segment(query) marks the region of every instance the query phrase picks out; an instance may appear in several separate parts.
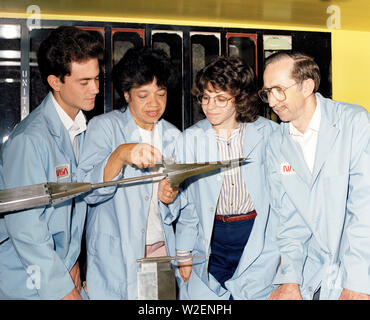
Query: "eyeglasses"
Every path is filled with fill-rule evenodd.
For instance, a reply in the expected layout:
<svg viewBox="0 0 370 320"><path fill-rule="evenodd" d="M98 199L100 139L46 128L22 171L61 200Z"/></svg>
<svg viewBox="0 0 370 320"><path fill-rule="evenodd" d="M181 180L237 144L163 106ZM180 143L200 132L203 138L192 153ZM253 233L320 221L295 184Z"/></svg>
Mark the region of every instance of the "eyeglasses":
<svg viewBox="0 0 370 320"><path fill-rule="evenodd" d="M262 101L266 103L268 103L268 98L270 92L274 97L274 98L280 102L284 101L286 100L286 96L285 91L290 88L297 84L296 82L288 87L284 88L278 87L280 86L276 86L266 89L262 89L258 91L258 94Z"/></svg>
<svg viewBox="0 0 370 320"><path fill-rule="evenodd" d="M221 108L226 107L229 101L235 97L228 98L222 95L217 95L213 97L211 97L207 95L203 94L205 95L200 95L196 98L199 103L203 105L208 105L213 98L216 106Z"/></svg>

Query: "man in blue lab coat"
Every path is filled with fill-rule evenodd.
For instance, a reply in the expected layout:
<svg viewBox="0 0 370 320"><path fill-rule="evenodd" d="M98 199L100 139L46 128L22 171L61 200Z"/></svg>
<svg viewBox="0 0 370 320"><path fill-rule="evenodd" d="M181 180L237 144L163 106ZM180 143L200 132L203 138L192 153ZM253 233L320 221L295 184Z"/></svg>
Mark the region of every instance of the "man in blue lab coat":
<svg viewBox="0 0 370 320"><path fill-rule="evenodd" d="M370 255L370 117L368 112L360 106L335 101L325 98L317 92L320 81L319 67L311 57L300 53L279 53L272 56L266 61L264 73L264 87L259 93L261 98L269 105L282 121L280 128L272 134L267 151L268 177L271 190L272 206L279 219L277 239L281 254L281 263L273 283L278 286L271 294L270 299L368 299L370 292L370 277L369 273Z"/></svg>
<svg viewBox="0 0 370 320"><path fill-rule="evenodd" d="M0 155L1 189L5 189L47 182L67 182L76 181L76 169L86 127L86 121L82 112L94 109L95 98L99 90L99 60L103 53L102 44L86 31L73 27L60 27L55 30L41 43L38 53L38 64L43 82L48 86L50 92L39 106L16 127L3 147ZM80 254L81 240L86 211L86 205L80 198L75 198L56 206L45 206L0 216L0 299L81 299L80 293L81 287L79 266L77 260Z"/></svg>

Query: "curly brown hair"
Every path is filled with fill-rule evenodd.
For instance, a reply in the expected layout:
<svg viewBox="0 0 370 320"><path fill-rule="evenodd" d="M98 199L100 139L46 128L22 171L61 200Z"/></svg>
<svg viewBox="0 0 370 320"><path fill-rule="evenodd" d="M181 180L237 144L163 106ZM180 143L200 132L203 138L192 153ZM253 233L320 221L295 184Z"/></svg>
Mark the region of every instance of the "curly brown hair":
<svg viewBox="0 0 370 320"><path fill-rule="evenodd" d="M231 57L219 56L211 60L211 62L197 73L191 92L195 98L203 94L204 90L210 85L217 90L225 91L235 97L236 120L239 122L253 122L258 118L259 108L259 101L256 89L256 83L254 71L248 64L238 57Z"/></svg>

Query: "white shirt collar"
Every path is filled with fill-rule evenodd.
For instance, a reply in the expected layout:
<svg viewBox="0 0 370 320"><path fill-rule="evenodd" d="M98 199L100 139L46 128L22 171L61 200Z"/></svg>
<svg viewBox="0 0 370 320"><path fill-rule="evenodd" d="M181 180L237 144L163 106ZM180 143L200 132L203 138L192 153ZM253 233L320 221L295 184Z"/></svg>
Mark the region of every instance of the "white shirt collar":
<svg viewBox="0 0 370 320"><path fill-rule="evenodd" d="M86 119L82 111L80 110L76 116L74 120L72 120L69 116L62 108L56 100L53 95L54 94L51 94L53 103L60 118L64 126L70 135L72 143L73 141L74 136L75 136L82 132L86 130Z"/></svg>
<svg viewBox="0 0 370 320"><path fill-rule="evenodd" d="M319 131L321 119L321 107L319 99L316 98L316 108L314 113L307 128L304 133L302 133L294 127L294 126L290 121L289 124L289 131L290 135L301 136L302 136L310 130L317 132Z"/></svg>

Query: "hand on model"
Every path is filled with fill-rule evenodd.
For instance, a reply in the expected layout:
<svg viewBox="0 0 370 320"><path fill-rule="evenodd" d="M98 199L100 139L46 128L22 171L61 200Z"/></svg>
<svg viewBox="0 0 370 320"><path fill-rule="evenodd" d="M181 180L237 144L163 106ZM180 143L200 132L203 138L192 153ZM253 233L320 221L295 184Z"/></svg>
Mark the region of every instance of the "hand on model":
<svg viewBox="0 0 370 320"><path fill-rule="evenodd" d="M158 191L158 197L164 204L168 204L173 202L178 193L178 189L177 188L175 189L171 188L169 180L166 177L159 182Z"/></svg>
<svg viewBox="0 0 370 320"><path fill-rule="evenodd" d="M104 181L109 181L116 177L125 165L134 165L139 168L143 168L152 167L158 163L162 161L162 154L158 149L151 145L144 143L129 143L125 144L121 144L110 156L107 162L106 166L104 170Z"/></svg>
<svg viewBox="0 0 370 320"><path fill-rule="evenodd" d="M138 168L142 168L153 167L156 163L160 163L162 160L162 155L160 151L152 145L144 143L131 143L129 144L125 144L123 149L122 154L124 160L124 164L133 165L137 166Z"/></svg>

